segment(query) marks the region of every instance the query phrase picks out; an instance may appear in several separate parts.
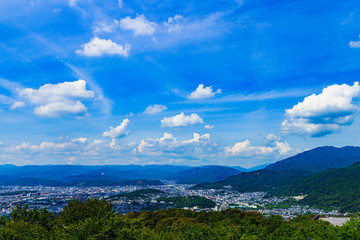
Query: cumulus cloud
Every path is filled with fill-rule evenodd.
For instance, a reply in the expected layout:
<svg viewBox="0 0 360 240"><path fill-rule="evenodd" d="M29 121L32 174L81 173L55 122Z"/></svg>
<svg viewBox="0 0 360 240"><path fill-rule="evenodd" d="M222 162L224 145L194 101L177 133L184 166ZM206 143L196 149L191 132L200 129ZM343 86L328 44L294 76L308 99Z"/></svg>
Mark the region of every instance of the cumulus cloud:
<svg viewBox="0 0 360 240"><path fill-rule="evenodd" d="M152 105L148 106L144 112L146 114L155 114L161 112L168 109L167 108L167 107L163 105L159 105L155 104L156 105Z"/></svg>
<svg viewBox="0 0 360 240"><path fill-rule="evenodd" d="M130 122L130 120L126 118L126 119L123 120L121 124L114 128L115 127L110 127L110 130L103 133L103 137L116 138L121 138L126 136L130 133L127 129L128 125Z"/></svg>
<svg viewBox="0 0 360 240"><path fill-rule="evenodd" d="M360 41L350 41L349 44L350 48L360 48Z"/></svg>
<svg viewBox="0 0 360 240"><path fill-rule="evenodd" d="M49 117L58 117L66 115L82 115L86 114L87 109L83 103L79 100L93 99L94 95L93 91L87 90L86 87L86 81L80 79L80 80L72 82L67 82L56 84L46 84L42 86L38 89L27 88L19 90L18 93L19 96L25 99L32 104L36 105L38 106L34 109L34 113L40 116Z"/></svg>
<svg viewBox="0 0 360 240"><path fill-rule="evenodd" d="M145 154L155 156L161 156L165 155L170 157L179 157L190 156L193 158L197 158L196 154L203 153L211 154L215 152L219 152L218 145L210 142L210 135L208 134L201 135L195 132L192 139L182 141L178 141L173 135L165 132L163 137L155 139L149 138L142 140L137 147L137 151L141 154Z"/></svg>
<svg viewBox="0 0 360 240"><path fill-rule="evenodd" d="M269 136L265 139L268 140L268 141L265 146L252 146L249 140L246 140L242 142L238 142L232 147L225 147L225 152L230 155L234 156L249 157L255 157L255 158L259 157L282 156L289 155L289 154L294 152L294 151L287 142L283 141L282 143L278 137L274 138L273 139L274 134L273 136Z"/></svg>
<svg viewBox="0 0 360 240"><path fill-rule="evenodd" d="M214 97L217 94L221 93L221 89L217 89L215 92L212 88L212 86L206 87L204 87L204 84L199 84L196 90L191 93L188 97L190 99L205 99Z"/></svg>
<svg viewBox="0 0 360 240"><path fill-rule="evenodd" d="M188 140L183 141L183 143L187 144L197 142L206 141L210 141L210 134L205 134L201 135L197 133L193 133L193 138Z"/></svg>
<svg viewBox="0 0 360 240"><path fill-rule="evenodd" d="M170 133L165 132L163 137L159 138L158 141L162 143L164 142L175 141L176 143L176 138L172 135L174 134L168 134Z"/></svg>
<svg viewBox="0 0 360 240"><path fill-rule="evenodd" d="M165 118L161 120L161 123L162 127L173 127L190 126L200 124L204 124L203 119L196 114L194 113L188 116L183 113L185 112L183 112L179 114L174 116L169 117L165 117Z"/></svg>
<svg viewBox="0 0 360 240"><path fill-rule="evenodd" d="M346 84L340 85L332 85L323 89L322 93L317 95L313 94L307 97L292 108L290 109L286 109L285 114L286 119L282 123L282 131L286 133L304 135L315 137L319 137L336 132L340 131L342 127L352 124L355 112L359 109L353 103L353 99L359 97L360 91L359 83L356 81L352 87Z"/></svg>
<svg viewBox="0 0 360 240"><path fill-rule="evenodd" d="M204 128L210 130L214 128L214 125L205 125Z"/></svg>
<svg viewBox="0 0 360 240"><path fill-rule="evenodd" d="M152 35L155 31L155 26L156 24L146 19L144 15L140 15L133 19L129 17L126 17L120 20L119 23L120 28L127 30L133 31L135 36L146 35Z"/></svg>
<svg viewBox="0 0 360 240"><path fill-rule="evenodd" d="M106 55L119 55L124 57L128 57L130 50L131 46L129 44L121 45L114 42L110 39L106 40L107 39L101 39L96 36L95 36L87 43L83 45L81 50L77 50L76 52L77 54L89 57L98 57Z"/></svg>
<svg viewBox="0 0 360 240"><path fill-rule="evenodd" d="M24 102L20 101L17 101L13 103L11 107L11 110L14 110L18 108L22 108L25 107L26 104Z"/></svg>
<svg viewBox="0 0 360 240"><path fill-rule="evenodd" d="M84 104L79 101L77 101L73 104L55 102L57 103L51 103L41 106L37 107L34 109L34 113L40 116L45 117L58 117L66 115L75 115L82 114L86 113L87 109Z"/></svg>
<svg viewBox="0 0 360 240"><path fill-rule="evenodd" d="M163 137L155 139L149 138L143 140L142 139L140 143L137 147L138 152L140 153L144 153L145 149L148 151L156 152L161 151L165 147L167 148L171 146L172 147L176 146L178 143L176 139L173 135L166 132L165 132Z"/></svg>

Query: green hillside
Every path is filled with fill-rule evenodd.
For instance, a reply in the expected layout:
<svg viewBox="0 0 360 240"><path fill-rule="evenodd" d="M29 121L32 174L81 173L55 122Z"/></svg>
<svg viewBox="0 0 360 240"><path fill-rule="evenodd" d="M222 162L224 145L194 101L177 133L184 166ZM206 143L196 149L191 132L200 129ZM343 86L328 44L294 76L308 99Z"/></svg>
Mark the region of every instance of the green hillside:
<svg viewBox="0 0 360 240"><path fill-rule="evenodd" d="M85 202L78 200L70 201L60 214L55 214L45 210L27 209L27 207L17 207L9 217L0 217L0 239L58 239L62 240L73 239L109 239L136 240L140 239L167 240L185 240L189 239L204 240L227 239L267 239L271 240L290 239L359 239L360 217L356 215L342 227L334 227L329 223L321 220L317 221L312 220L313 216L299 216L290 220L285 220L278 216L265 217L258 213L252 212L245 212L233 209L220 212L195 212L187 210L177 209L161 210L153 212L149 211L132 212L125 215L118 214L113 211L110 203L103 200L90 199Z"/></svg>
<svg viewBox="0 0 360 240"><path fill-rule="evenodd" d="M304 194L308 195L301 201L304 204L318 206L325 209L330 209L337 206L343 212L349 211L354 212L360 211L360 161L347 168L332 169L297 180L278 189L271 192L278 195L300 195Z"/></svg>
<svg viewBox="0 0 360 240"><path fill-rule="evenodd" d="M289 171L279 172L263 169L256 171L250 172L246 172L233 176L229 177L225 180L212 183L205 183L194 186L194 189L200 189L204 188L209 189L215 189L224 188L224 186L231 186L232 188L241 192L267 191L284 185L301 177L309 175L309 173L307 172L295 170L293 171Z"/></svg>

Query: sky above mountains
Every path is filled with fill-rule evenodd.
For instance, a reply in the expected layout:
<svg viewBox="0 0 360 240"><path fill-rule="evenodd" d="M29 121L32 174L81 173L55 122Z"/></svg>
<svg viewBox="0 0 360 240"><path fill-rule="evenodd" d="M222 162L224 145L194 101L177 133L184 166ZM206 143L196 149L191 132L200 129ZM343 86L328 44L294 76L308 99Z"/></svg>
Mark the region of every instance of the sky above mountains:
<svg viewBox="0 0 360 240"><path fill-rule="evenodd" d="M0 4L0 164L129 164L232 165L250 167L275 161L308 149L325 145L343 146L360 144L359 102L360 46L360 3L356 1L257 1L237 0L219 1L91 0L2 0Z"/></svg>

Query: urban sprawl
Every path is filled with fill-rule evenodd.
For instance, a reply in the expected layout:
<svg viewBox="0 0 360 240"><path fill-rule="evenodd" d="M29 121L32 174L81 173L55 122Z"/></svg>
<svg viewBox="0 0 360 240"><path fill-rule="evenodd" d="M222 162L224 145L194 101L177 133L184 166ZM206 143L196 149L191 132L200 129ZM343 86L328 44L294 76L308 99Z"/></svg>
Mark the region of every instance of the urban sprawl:
<svg viewBox="0 0 360 240"><path fill-rule="evenodd" d="M115 211L124 214L132 211L136 211L154 209L173 208L172 203L159 200L160 195L153 195L137 199L131 199L124 197L112 198L112 196L121 196L121 194L132 192L137 190L150 188L159 190L165 192L168 197L178 197L201 196L216 202L216 207L202 209L196 206L187 209L195 211L219 211L231 208L235 208L260 212L265 215L280 215L287 219L292 218L299 214L317 214L339 216L339 212L335 210L330 212L325 212L324 210L295 204L284 207L277 207L279 204L289 199L289 197L267 197L265 192L256 192L240 193L231 189L222 189L194 190L189 188L194 185L172 184L149 186L117 186L95 187L58 187L36 186L5 186L0 189L0 212L1 216L8 216L12 211L12 209L19 205L27 205L31 208L41 209L45 208L50 211L59 212L66 206L67 202L76 199L85 201L87 198L108 199L113 205ZM301 195L291 199L301 199Z"/></svg>

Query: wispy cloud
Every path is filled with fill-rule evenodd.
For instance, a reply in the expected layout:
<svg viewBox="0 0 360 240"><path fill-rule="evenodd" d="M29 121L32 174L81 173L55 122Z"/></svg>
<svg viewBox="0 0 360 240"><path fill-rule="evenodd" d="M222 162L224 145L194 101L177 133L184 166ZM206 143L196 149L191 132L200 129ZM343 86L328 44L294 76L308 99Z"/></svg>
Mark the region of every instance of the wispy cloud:
<svg viewBox="0 0 360 240"><path fill-rule="evenodd" d="M275 90L267 92L258 93L244 94L234 94L224 95L224 96L212 99L194 99L190 101L188 100L181 102L182 103L195 103L193 102L203 103L220 104L225 103L238 102L259 101L276 99L287 98L294 98L301 97L305 96L309 94L314 90L310 89L287 89L285 90Z"/></svg>

